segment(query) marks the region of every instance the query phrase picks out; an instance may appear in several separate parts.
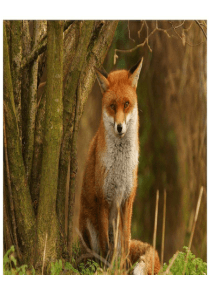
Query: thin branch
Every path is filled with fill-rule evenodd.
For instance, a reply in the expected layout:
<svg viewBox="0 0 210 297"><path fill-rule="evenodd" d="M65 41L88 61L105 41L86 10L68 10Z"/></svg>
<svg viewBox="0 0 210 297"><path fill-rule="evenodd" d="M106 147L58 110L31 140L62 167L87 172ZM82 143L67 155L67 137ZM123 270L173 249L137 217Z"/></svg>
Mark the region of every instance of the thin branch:
<svg viewBox="0 0 210 297"><path fill-rule="evenodd" d="M169 35L168 31L172 28L165 29L158 27L158 21L156 21L156 30L162 32L166 34L168 38L170 38L173 36Z"/></svg>
<svg viewBox="0 0 210 297"><path fill-rule="evenodd" d="M166 270L163 274L164 275L170 274L169 273L171 268L179 253L179 251L177 251L173 256L169 265Z"/></svg>
<svg viewBox="0 0 210 297"><path fill-rule="evenodd" d="M152 275L154 275L154 270L155 258L156 242L157 227L158 211L159 195L159 190L157 190L156 197L156 201L155 216L154 228L153 241L153 254L152 269Z"/></svg>
<svg viewBox="0 0 210 297"><path fill-rule="evenodd" d="M46 252L47 238L48 234L46 233L45 243L43 255L43 259L42 272L42 276L44 272L44 266L45 262Z"/></svg>
<svg viewBox="0 0 210 297"><path fill-rule="evenodd" d="M206 39L207 39L207 36L204 30L201 25L204 25L200 23L196 20L195 21L196 23L202 31Z"/></svg>
<svg viewBox="0 0 210 297"><path fill-rule="evenodd" d="M176 26L175 28L172 22L169 22L174 30L174 31L178 37L182 40L182 42L184 45L187 44L192 47L197 46L205 42L203 42L203 41L197 44L192 44L185 40L185 36L186 35L182 36L176 31Z"/></svg>
<svg viewBox="0 0 210 297"><path fill-rule="evenodd" d="M196 208L196 212L195 214L194 221L193 225L190 239L189 243L188 248L191 249L192 239L193 241L194 232L197 220L200 207L202 197L203 193L203 185L200 190L199 196Z"/></svg>
<svg viewBox="0 0 210 297"><path fill-rule="evenodd" d="M162 236L161 251L161 267L163 266L164 254L164 249L165 233L165 227L166 211L166 190L164 190L164 200L163 213L163 217L162 232Z"/></svg>
<svg viewBox="0 0 210 297"><path fill-rule="evenodd" d="M188 28L183 28L183 31L189 31L191 28L194 22L195 21L192 21L189 26Z"/></svg>
<svg viewBox="0 0 210 297"><path fill-rule="evenodd" d="M128 31L129 39L133 41L134 43L135 41L135 40L131 38L130 30L129 23L129 19L128 22Z"/></svg>
<svg viewBox="0 0 210 297"><path fill-rule="evenodd" d="M153 34L156 30L156 27L149 35L148 37L149 28L146 22L145 23L147 32L147 36L146 41L148 48L150 51L151 53L152 51L151 47L150 47L148 42L149 36Z"/></svg>
<svg viewBox="0 0 210 297"><path fill-rule="evenodd" d="M185 21L184 20L181 24L174 27L176 29L182 27L184 25Z"/></svg>
<svg viewBox="0 0 210 297"><path fill-rule="evenodd" d="M202 197L203 193L203 185L200 190L199 197L197 203L195 215L193 224L190 238L188 246L188 249L186 257L185 262L183 273L184 276L185 273L188 260L189 252L190 252L193 238L196 224L197 220L200 207Z"/></svg>
<svg viewBox="0 0 210 297"><path fill-rule="evenodd" d="M145 24L145 21L143 21L139 31L137 32L138 34L139 39L140 37L140 35L143 28Z"/></svg>
<svg viewBox="0 0 210 297"><path fill-rule="evenodd" d="M201 23L199 24L207 29L207 25L203 19L203 23Z"/></svg>

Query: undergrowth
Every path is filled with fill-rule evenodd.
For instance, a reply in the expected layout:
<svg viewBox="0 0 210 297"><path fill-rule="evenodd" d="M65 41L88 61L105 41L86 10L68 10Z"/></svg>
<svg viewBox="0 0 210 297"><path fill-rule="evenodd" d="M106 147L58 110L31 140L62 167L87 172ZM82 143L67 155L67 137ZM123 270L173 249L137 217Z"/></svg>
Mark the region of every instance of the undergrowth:
<svg viewBox="0 0 210 297"><path fill-rule="evenodd" d="M55 262L50 263L46 269L45 274L54 275L96 275L109 274L113 275L120 274L127 274L131 273L131 270L127 272L120 267L120 261L116 261L112 267L106 269L93 260L89 259L77 265L75 260L79 257L80 251L78 244L74 244L71 262L65 261L60 259ZM185 269L185 275L207 275L207 263L200 258L196 258L194 254L190 250L188 254L188 260L185 268L186 258L188 248L184 246L183 252L179 252L174 262L171 266L168 274L175 275L182 275ZM13 245L5 254L3 258L3 271L4 275L30 275L41 274L40 271L36 271L33 266L28 268L28 265L24 265L18 266L17 261L15 257L15 249ZM166 262L159 273L160 275L165 273L171 262L173 257L172 257L167 265Z"/></svg>
<svg viewBox="0 0 210 297"><path fill-rule="evenodd" d="M205 262L201 259L200 258L196 258L194 254L190 251L189 251L187 263L185 262L188 250L188 247L184 246L186 247L183 247L184 252L179 252L178 255L175 260L170 269L170 274L175 275L182 275L185 270L185 275L206 275L207 273L207 263ZM163 266L162 272L165 272L172 260L171 258L168 265L165 263ZM161 271L160 274L162 274Z"/></svg>

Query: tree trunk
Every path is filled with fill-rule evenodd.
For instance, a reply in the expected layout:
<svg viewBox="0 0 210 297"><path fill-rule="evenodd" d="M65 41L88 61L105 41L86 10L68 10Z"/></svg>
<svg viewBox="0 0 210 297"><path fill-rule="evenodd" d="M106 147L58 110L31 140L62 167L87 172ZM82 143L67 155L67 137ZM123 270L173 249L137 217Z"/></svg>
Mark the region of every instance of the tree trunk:
<svg viewBox="0 0 210 297"><path fill-rule="evenodd" d="M27 260L30 264L33 260L34 252L35 220L35 218L31 202L30 193L25 174L25 170L22 157L21 144L19 136L19 130L18 123L16 115L14 98L12 82L10 70L10 65L5 25L4 28L4 46L3 50L4 58L4 78L3 82L4 90L4 110L5 132L5 136L7 147L8 161L8 165L10 173L12 197L13 197L16 220L17 220L18 235L20 238L22 252L25 260Z"/></svg>
<svg viewBox="0 0 210 297"><path fill-rule="evenodd" d="M63 113L62 93L63 89L63 21L48 21L47 29L48 33L47 38L47 74L46 97L46 110L43 152L42 171L40 190L40 196L38 210L38 227L37 231L38 239L38 244L37 265L43 260L43 253L46 244L45 261L54 260L58 259L58 252L59 240L58 225L56 211L56 196L57 192L58 170L61 140L62 135Z"/></svg>

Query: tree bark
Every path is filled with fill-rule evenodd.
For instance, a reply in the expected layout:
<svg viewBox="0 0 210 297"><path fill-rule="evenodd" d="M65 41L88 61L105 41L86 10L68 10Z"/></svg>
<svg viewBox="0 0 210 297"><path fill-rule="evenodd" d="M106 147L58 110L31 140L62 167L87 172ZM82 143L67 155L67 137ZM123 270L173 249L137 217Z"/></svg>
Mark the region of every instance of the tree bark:
<svg viewBox="0 0 210 297"><path fill-rule="evenodd" d="M64 130L60 156L59 171L58 189L57 198L57 206L59 221L63 235L65 228L65 211L66 189L68 168L70 159L70 154L71 148L70 143L74 126L75 113L76 105L76 92L79 79L86 56L88 47L93 29L94 21L88 21L83 24L77 48L76 55L75 55L68 74L65 80L65 86L63 99L64 105L64 115L63 128Z"/></svg>
<svg viewBox="0 0 210 297"><path fill-rule="evenodd" d="M4 27L4 45L3 49L4 59L3 87L4 87L4 109L5 127L9 168L10 172L11 184L12 195L14 202L15 215L17 220L17 224L18 234L21 240L21 247L25 260L29 263L33 262L34 250L35 222L35 218L31 202L30 193L25 174L25 170L22 157L21 144L19 136L19 130L15 107L11 74L10 71L10 65L5 25Z"/></svg>
<svg viewBox="0 0 210 297"><path fill-rule="evenodd" d="M4 184L5 188L3 189L7 190L4 192L4 205L6 212L10 213L11 223L12 228L10 229L13 236L13 241L12 241L15 247L15 249L17 253L18 259L21 259L21 255L20 254L18 241L17 236L17 226L15 216L14 204L13 200L11 184L11 180L10 175L8 158L7 149L6 135L5 122L4 125ZM9 248L11 246L10 244Z"/></svg>
<svg viewBox="0 0 210 297"><path fill-rule="evenodd" d="M56 199L58 175L58 169L62 131L63 117L62 119L63 111L62 95L63 87L63 21L48 21L47 28L48 33L47 38L47 74L46 97L46 106L45 129L44 133L45 135L43 149L42 174L40 188L40 196L38 210L38 226L37 230L38 240L38 247L37 264L39 265L43 258L43 254L45 245L46 244L45 262L54 261L58 258L58 252L59 240L58 225L56 211ZM47 237L47 243L45 241Z"/></svg>
<svg viewBox="0 0 210 297"><path fill-rule="evenodd" d="M24 156L25 162L26 176L29 184L30 186L30 180L32 164L34 145L34 138L35 122L37 107L37 83L38 65L38 61L37 59L32 62L30 66L29 77L29 103L27 117L28 117L27 124L26 132L25 147L25 152ZM37 44L40 37L41 27L41 21L33 21L33 39L32 44L33 42L32 48L35 48Z"/></svg>
<svg viewBox="0 0 210 297"><path fill-rule="evenodd" d="M18 128L20 142L22 142L22 127L21 106L21 74L20 69L22 57L22 21L20 21L14 20L16 21L11 21L11 70L13 89L14 93L14 97L16 112L18 125L19 129Z"/></svg>
<svg viewBox="0 0 210 297"><path fill-rule="evenodd" d="M22 74L21 93L21 104L22 124L22 151L24 162L25 164L25 146L26 138L27 126L29 99L29 77L30 65L28 65L28 66L23 69L25 70L22 70ZM29 21L25 20L23 21L22 42L22 53L23 57L28 55L31 51L31 39L29 29Z"/></svg>

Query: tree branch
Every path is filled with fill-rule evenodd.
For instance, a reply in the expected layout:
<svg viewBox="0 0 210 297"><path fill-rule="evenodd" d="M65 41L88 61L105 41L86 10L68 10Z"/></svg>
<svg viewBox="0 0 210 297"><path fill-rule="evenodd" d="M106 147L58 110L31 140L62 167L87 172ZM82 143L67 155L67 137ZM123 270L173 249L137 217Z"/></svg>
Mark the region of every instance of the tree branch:
<svg viewBox="0 0 210 297"><path fill-rule="evenodd" d="M26 176L30 186L30 181L32 164L34 145L34 138L35 122L37 107L37 83L38 65L38 61L34 60L32 64L31 62L29 73L29 88L28 109L27 114L28 116L25 141L24 160L25 160ZM41 31L41 22L39 21L33 21L33 48L37 45L38 39L40 35Z"/></svg>
<svg viewBox="0 0 210 297"><path fill-rule="evenodd" d="M12 81L13 85L14 97L18 127L19 127L18 132L21 145L22 143L22 127L21 106L21 75L20 71L22 56L22 21L16 20L12 21L10 21L11 25L11 69Z"/></svg>
<svg viewBox="0 0 210 297"><path fill-rule="evenodd" d="M206 39L207 39L207 35L201 25L204 25L200 23L196 20L195 21L196 23L202 31Z"/></svg>
<svg viewBox="0 0 210 297"><path fill-rule="evenodd" d="M199 43L195 44L192 44L187 41L186 42L186 38L185 33L182 37L176 30L177 26L175 28L172 22L169 22L174 30L174 31L176 34L181 40L184 46L186 44L192 47L197 46L205 42L203 42L203 41Z"/></svg>

